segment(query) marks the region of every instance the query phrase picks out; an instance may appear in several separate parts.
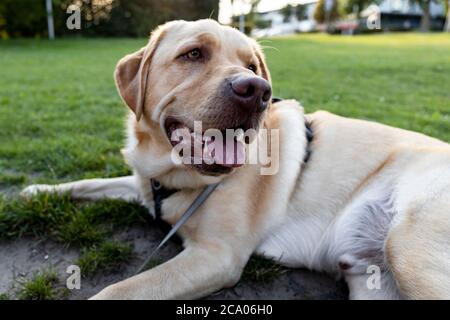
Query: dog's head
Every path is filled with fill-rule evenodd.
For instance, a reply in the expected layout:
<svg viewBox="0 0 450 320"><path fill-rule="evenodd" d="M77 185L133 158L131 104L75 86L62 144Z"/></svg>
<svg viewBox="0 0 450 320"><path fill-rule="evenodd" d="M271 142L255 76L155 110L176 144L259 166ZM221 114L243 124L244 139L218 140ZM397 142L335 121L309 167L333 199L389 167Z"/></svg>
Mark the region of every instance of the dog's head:
<svg viewBox="0 0 450 320"><path fill-rule="evenodd" d="M261 49L257 43L233 28L222 26L212 20L200 20L195 22L173 21L158 27L152 34L147 46L132 54L126 56L119 61L115 73L116 84L122 98L133 112L138 122L145 122L148 129L162 137L157 143L173 146L179 142L173 140L173 131L183 128L192 132L194 128L194 121L201 121L203 131L214 129L222 131L229 129L258 129L271 100L270 76ZM190 166L204 175L213 175L229 173L239 163L211 164L202 163ZM225 150L238 152L239 146L235 145Z"/></svg>

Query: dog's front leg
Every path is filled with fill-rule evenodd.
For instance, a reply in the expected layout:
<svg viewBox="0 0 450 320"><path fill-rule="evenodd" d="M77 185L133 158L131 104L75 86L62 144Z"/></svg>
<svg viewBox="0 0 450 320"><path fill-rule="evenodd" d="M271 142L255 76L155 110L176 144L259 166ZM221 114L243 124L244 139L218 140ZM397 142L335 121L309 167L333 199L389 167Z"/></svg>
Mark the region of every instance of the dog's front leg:
<svg viewBox="0 0 450 320"><path fill-rule="evenodd" d="M137 182L135 176L127 176L125 177L88 179L53 185L47 185L43 184L37 185L32 185L25 188L21 193L22 196L27 197L31 197L41 192L46 192L62 194L63 193L69 193L73 198L86 200L113 199L121 199L127 201L132 201L139 200L140 196Z"/></svg>
<svg viewBox="0 0 450 320"><path fill-rule="evenodd" d="M251 253L239 252L238 256L231 247L225 244L211 242L207 244L189 246L177 256L165 263L152 269L118 283L109 286L90 299L191 299L203 297L224 287L232 286L238 281L242 271Z"/></svg>

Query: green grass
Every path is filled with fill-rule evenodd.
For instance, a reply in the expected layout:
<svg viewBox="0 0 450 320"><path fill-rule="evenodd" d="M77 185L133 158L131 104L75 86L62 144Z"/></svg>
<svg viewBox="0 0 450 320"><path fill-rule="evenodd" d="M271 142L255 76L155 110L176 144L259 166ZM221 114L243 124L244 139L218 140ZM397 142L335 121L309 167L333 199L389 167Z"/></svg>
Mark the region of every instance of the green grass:
<svg viewBox="0 0 450 320"><path fill-rule="evenodd" d="M70 292L66 287L65 284L58 276L52 267L49 267L35 272L30 276L17 278L11 285L9 292L0 293L0 300L55 300L68 299Z"/></svg>
<svg viewBox="0 0 450 320"><path fill-rule="evenodd" d="M53 41L17 40L0 42L0 192L9 195L0 198L0 239L14 239L22 236L45 237L80 249L83 254L79 261L85 273L92 274L100 270L113 270L131 256L130 246L111 241L115 229L139 222L143 208L135 204L128 204L118 201L102 201L92 204L75 202L66 196L42 195L30 200L18 199L14 193L27 184L61 182L84 178L121 176L130 173L120 153L124 138L124 117L127 112L116 91L112 75L116 62L123 56L143 46L147 40L102 39ZM267 46L266 53L273 80L275 95L285 98L295 98L301 101L308 112L323 109L345 116L367 119L421 132L450 142L450 36L446 34L386 34L345 37L314 34L279 38L261 41L262 45ZM252 259L243 276L249 279L267 279L280 270L270 262Z"/></svg>
<svg viewBox="0 0 450 320"><path fill-rule="evenodd" d="M10 185L19 185L25 183L26 179L26 176L22 174L12 174L7 172L3 172L1 175L0 186L8 187Z"/></svg>
<svg viewBox="0 0 450 320"><path fill-rule="evenodd" d="M81 247L99 243L111 235L114 230L133 225L145 223L144 216L148 214L142 206L136 203L129 204L118 200L102 200L94 203L86 202L77 202L70 198L67 194L59 195L52 193L41 193L31 198L12 198L0 197L0 240L19 238L24 236L43 237L57 241L70 246Z"/></svg>
<svg viewBox="0 0 450 320"><path fill-rule="evenodd" d="M60 195L49 193L42 193L29 199L0 197L0 240L14 239L27 236L31 237L51 239L64 245L79 248L82 254L78 262L83 275L90 276L100 271L107 272L113 271L130 260L132 256L132 247L128 244L111 241L115 230L123 229L124 227L136 225L144 225L145 221L144 216L148 214L142 206L136 203L126 203L116 200L102 200L94 203L86 202L76 202L66 194Z"/></svg>
<svg viewBox="0 0 450 320"><path fill-rule="evenodd" d="M83 276L91 276L100 271L107 272L111 272L117 270L133 256L133 248L129 245L116 242L105 242L98 246L84 251L76 264L80 267Z"/></svg>
<svg viewBox="0 0 450 320"><path fill-rule="evenodd" d="M274 47L278 50L268 49L266 50L273 77L275 95L299 99L303 104L307 112L323 109L345 116L373 120L391 125L424 133L450 142L450 34L444 34L382 34L348 37L321 35L312 35L289 37L268 41L262 41L263 45Z"/></svg>
<svg viewBox="0 0 450 320"><path fill-rule="evenodd" d="M268 282L274 279L283 273L283 267L275 261L270 260L257 256L252 256L246 266L243 272L241 279L253 282Z"/></svg>
<svg viewBox="0 0 450 320"><path fill-rule="evenodd" d="M34 40L5 41L0 43L0 145L0 186L23 185L36 182L52 182L94 177L112 177L130 173L119 152L124 140L124 116L127 112L116 91L112 75L118 58L145 45L145 39L131 40L79 39L50 42ZM277 49L265 49L273 79L275 96L300 99L307 111L323 109L347 116L368 119L422 132L450 142L450 35L442 34L391 34L348 37L322 35L305 35L260 41L263 45Z"/></svg>
<svg viewBox="0 0 450 320"><path fill-rule="evenodd" d="M5 293L0 293L0 301L3 300L10 300L11 298L9 294Z"/></svg>
<svg viewBox="0 0 450 320"><path fill-rule="evenodd" d="M47 270L42 272L36 273L29 279L24 279L18 280L19 288L16 294L17 299L22 300L58 300L67 298L68 294L68 289L61 284L56 272Z"/></svg>
<svg viewBox="0 0 450 320"><path fill-rule="evenodd" d="M124 164L118 149L122 146L125 110L116 92L112 76L115 64L120 57L146 43L142 40L65 40L52 43L34 40L5 41L0 43L0 67L1 71L0 84L0 165L1 171L0 182L5 185L4 180L12 182L11 175L25 175L26 182L67 180L78 178L121 176L130 172ZM21 178L16 183L24 184Z"/></svg>

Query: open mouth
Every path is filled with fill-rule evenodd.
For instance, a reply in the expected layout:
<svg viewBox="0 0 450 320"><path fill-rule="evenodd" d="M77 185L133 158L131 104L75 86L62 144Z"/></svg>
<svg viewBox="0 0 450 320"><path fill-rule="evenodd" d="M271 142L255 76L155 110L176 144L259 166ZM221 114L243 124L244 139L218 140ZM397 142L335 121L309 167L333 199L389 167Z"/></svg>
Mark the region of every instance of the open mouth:
<svg viewBox="0 0 450 320"><path fill-rule="evenodd" d="M208 128L199 130L195 125L195 130L190 126L174 118L167 118L164 125L167 137L182 159L184 164L188 164L193 165L197 168L206 173L219 174L228 173L234 168L244 165L246 157L246 152L245 143L247 138L244 134L249 127L245 125L220 130L215 128Z"/></svg>

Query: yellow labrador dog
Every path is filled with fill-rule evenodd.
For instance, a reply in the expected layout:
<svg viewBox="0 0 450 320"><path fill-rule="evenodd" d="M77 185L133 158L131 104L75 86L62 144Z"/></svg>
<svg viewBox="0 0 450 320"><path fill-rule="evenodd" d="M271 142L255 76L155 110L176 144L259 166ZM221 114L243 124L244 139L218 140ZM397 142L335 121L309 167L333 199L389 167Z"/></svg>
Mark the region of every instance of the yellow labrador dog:
<svg viewBox="0 0 450 320"><path fill-rule="evenodd" d="M41 191L71 192L74 197L94 200L102 198L138 199L152 211L154 204L150 179L156 179L166 188L178 190L162 202L162 219L174 224L205 186L220 182L219 186L180 230L185 250L166 263L103 289L93 299L154 299L199 298L237 282L251 254L256 252L291 267L303 267L345 277L352 299L450 298L450 145L424 135L370 122L344 118L325 112L304 115L302 108L293 100L271 103L270 76L261 50L256 42L235 30L210 20L202 20L194 22L173 21L157 28L144 48L119 60L114 76L120 96L131 110L128 125L128 139L123 154L135 173L130 177L86 180L52 186L34 184L23 191L26 196ZM196 121L201 121L203 131L213 128L221 132L227 129L259 130L255 136L244 137L245 149L241 138L236 138L219 157L228 161L208 163L202 160L190 164L174 162L173 149L181 143L172 139L175 131L182 129L192 133ZM250 148L262 135L269 140L270 163L241 163L242 156L249 157L261 147ZM306 132L309 126L314 134L310 143ZM208 149L209 142L199 147ZM277 135L267 134L272 129Z"/></svg>

